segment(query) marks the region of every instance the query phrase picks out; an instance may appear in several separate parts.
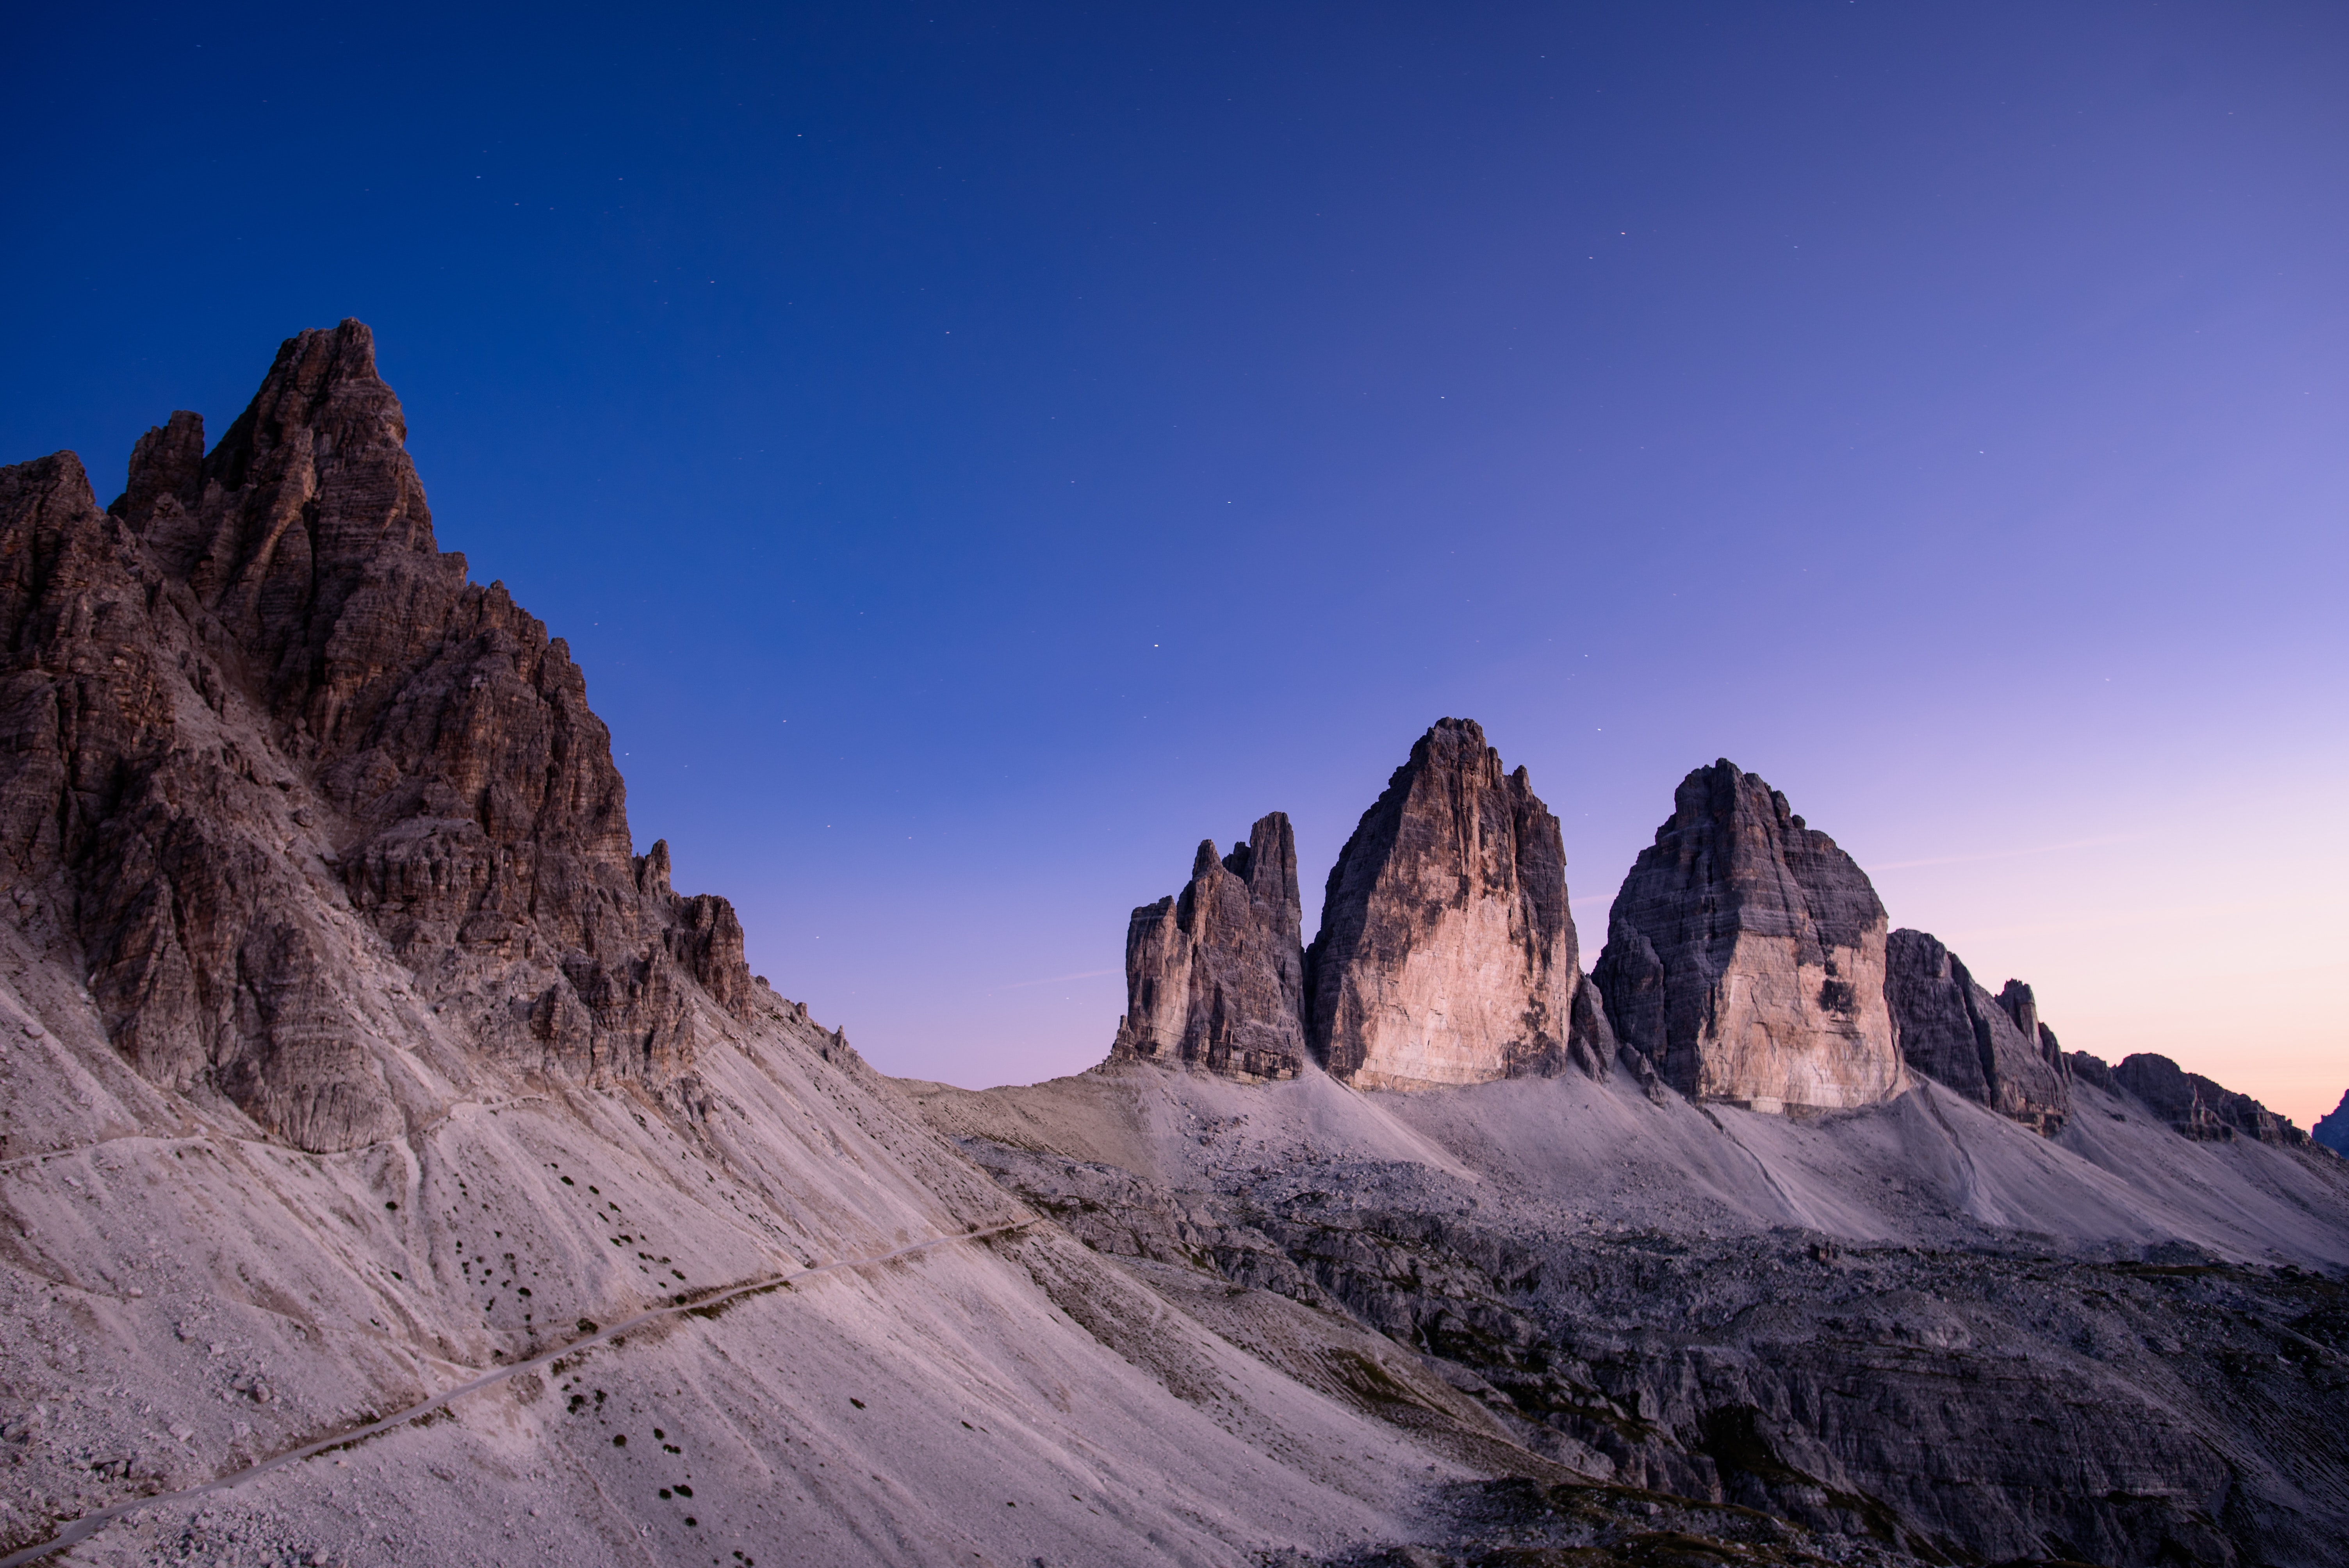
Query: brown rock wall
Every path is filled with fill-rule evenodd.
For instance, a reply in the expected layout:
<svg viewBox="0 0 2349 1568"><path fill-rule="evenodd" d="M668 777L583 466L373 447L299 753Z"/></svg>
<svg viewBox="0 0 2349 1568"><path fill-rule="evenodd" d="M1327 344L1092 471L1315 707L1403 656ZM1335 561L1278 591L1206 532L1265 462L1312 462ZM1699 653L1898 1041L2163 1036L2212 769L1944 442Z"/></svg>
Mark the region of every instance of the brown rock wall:
<svg viewBox="0 0 2349 1568"><path fill-rule="evenodd" d="M367 329L348 322L286 342L251 406L208 455L199 418L181 412L138 442L123 494L103 513L70 453L0 470L0 847L18 884L50 896L85 953L92 992L125 1058L155 1082L219 1090L270 1130L309 1149L343 1149L397 1133L404 1115L384 1064L409 1038L349 980L354 913L414 971L419 991L477 1050L584 1078L673 1076L690 1060L689 985L740 1016L750 996L740 926L723 899L680 899L668 887L666 847L632 858L623 786L569 650L497 585L467 583L462 557L439 552L397 399L376 373Z"/></svg>
<svg viewBox="0 0 2349 1568"><path fill-rule="evenodd" d="M2126 1057L2109 1069L2108 1083L2133 1096L2188 1138L2207 1141L2227 1141L2241 1137L2286 1147L2304 1146L2310 1140L2306 1132L2250 1096L2230 1090L2205 1076L2185 1071L2173 1059L2155 1053L2140 1053Z"/></svg>

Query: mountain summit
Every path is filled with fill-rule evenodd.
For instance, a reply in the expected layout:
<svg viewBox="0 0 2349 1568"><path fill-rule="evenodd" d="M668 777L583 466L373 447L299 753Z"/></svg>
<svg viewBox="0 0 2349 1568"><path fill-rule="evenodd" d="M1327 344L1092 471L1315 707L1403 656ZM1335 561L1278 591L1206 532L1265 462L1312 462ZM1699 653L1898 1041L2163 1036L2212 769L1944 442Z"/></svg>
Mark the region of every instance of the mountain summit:
<svg viewBox="0 0 2349 1568"><path fill-rule="evenodd" d="M100 514L78 462L65 454L11 470L0 492L0 630L11 653L0 717L15 745L0 819L18 884L47 890L89 960L89 989L119 1050L158 1086L216 1088L268 1130L316 1152L349 1149L409 1130L415 1113L388 1052L421 1044L419 1020L355 985L348 957L355 941L408 967L421 1005L484 1056L591 1082L630 1078L658 1087L690 1068L695 1042L681 989L694 986L739 1016L750 993L740 925L724 899L680 899L668 888L665 845L633 858L622 783L568 649L497 585L469 583L462 556L439 552L397 398L377 374L368 329L352 321L287 341L251 404L208 454L199 417L183 411L138 441L123 493Z"/></svg>
<svg viewBox="0 0 2349 1568"><path fill-rule="evenodd" d="M1691 1096L1770 1110L1843 1109L1878 1103L1907 1085L1885 995L1887 914L1864 872L1827 835L1810 828L1766 782L1724 759L1690 773L1675 791L1674 810L1627 875L1611 911L1608 943L1594 974L1619 1038L1653 1061L1667 1082Z"/></svg>
<svg viewBox="0 0 2349 1568"><path fill-rule="evenodd" d="M1524 767L1509 773L1475 721L1446 717L1427 730L1358 824L1329 875L1319 933L1308 953L1309 1034L1317 1055L1330 1073L1370 1088L1471 1083L1557 1070L1569 1060L1594 1077L1605 1075L1613 1048L1580 966L1558 821L1534 792Z"/></svg>

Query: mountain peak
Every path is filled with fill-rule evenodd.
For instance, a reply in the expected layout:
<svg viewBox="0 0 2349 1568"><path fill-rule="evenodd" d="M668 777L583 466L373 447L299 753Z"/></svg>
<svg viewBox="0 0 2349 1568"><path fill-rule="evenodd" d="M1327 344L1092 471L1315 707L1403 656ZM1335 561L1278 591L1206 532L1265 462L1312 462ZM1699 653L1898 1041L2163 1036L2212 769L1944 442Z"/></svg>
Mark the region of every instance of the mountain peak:
<svg viewBox="0 0 2349 1568"><path fill-rule="evenodd" d="M1304 1046L1301 919L1293 833L1287 814L1276 810L1258 820L1229 856L1219 860L1214 840L1202 841L1195 852L1190 881L1182 892L1132 912L1127 940L1128 1005L1112 1049L1112 1057L1195 1067L1245 1080L1293 1078L1303 1064Z"/></svg>
<svg viewBox="0 0 2349 1568"><path fill-rule="evenodd" d="M1886 1099L1906 1087L1898 1044L1885 998L1887 913L1863 871L1826 834L1808 828L1768 782L1723 758L1689 772L1675 790L1673 810L1628 874L1611 911L1608 944L1594 973L1619 1038L1653 1060L1667 1080L1685 1093L1766 1109L1847 1108Z"/></svg>
<svg viewBox="0 0 2349 1568"><path fill-rule="evenodd" d="M579 1078L667 1082L691 1064L700 1002L738 1016L750 994L739 923L723 900L678 898L657 845L657 874L638 875L611 744L565 647L501 588L467 584L461 559L438 552L397 398L378 375L368 329L348 321L285 340L248 408L208 455L200 418L181 411L139 440L112 515L97 511L79 463L67 453L0 471L0 622L18 661L0 718L29 740L0 799L0 837L89 959L90 986L116 1048L141 1075L168 1088L215 1084L265 1131L313 1150L346 1149L399 1133L409 1116L409 1053L442 1054L452 1037L477 1052ZM406 966L435 1005L430 1026L367 1005L378 965Z"/></svg>
<svg viewBox="0 0 2349 1568"><path fill-rule="evenodd" d="M1583 976L1567 893L1561 830L1521 767L1511 775L1474 720L1445 717L1426 730L1350 837L1329 877L1320 929L1309 954L1309 1029L1317 1055L1332 1073L1371 1088L1464 1083L1554 1071L1570 1058L1593 1077L1605 1076L1614 1047Z"/></svg>

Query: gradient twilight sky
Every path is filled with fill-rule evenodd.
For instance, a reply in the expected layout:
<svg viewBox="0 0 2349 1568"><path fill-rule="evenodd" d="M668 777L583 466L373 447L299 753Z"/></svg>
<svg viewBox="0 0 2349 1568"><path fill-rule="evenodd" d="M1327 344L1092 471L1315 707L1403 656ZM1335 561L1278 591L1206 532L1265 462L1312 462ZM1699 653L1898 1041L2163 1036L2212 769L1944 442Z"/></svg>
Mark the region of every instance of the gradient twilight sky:
<svg viewBox="0 0 2349 1568"><path fill-rule="evenodd" d="M1119 1015L1127 910L1179 887L1196 845L1281 808L1296 819L1310 932L1335 852L1420 731L1444 714L1473 716L1562 818L1586 962L1596 961L1610 897L1685 771L1723 754L1765 777L1869 868L1895 922L1936 932L1990 985L2026 977L2067 1047L2163 1051L2308 1123L2349 1088L2349 8L2323 5L1837 4L1773 5L575 7L28 8L13 23L0 144L13 222L0 253L0 461L75 449L110 500L134 438L184 406L221 434L289 333L353 315L371 323L447 547L567 636L616 738L638 846L669 839L680 888L734 899L758 968L889 1071L979 1086L1077 1070L1101 1057Z"/></svg>

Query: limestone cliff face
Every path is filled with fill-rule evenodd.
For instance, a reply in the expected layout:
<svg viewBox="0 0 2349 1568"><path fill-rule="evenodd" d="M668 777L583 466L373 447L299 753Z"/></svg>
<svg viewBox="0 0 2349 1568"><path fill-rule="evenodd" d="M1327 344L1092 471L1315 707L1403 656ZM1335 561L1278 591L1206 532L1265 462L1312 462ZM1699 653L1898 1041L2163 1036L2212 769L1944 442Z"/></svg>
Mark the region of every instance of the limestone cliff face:
<svg viewBox="0 0 2349 1568"><path fill-rule="evenodd" d="M1905 929L1890 933L1887 947L1887 1000L1897 1039L1907 1066L2047 1136L2058 1131L2070 1113L2069 1080L2058 1053L2052 1061L2043 1047L2034 998L2029 986L2011 979L1998 997L1992 997L1945 946L1928 934Z"/></svg>
<svg viewBox="0 0 2349 1568"><path fill-rule="evenodd" d="M90 988L125 1058L153 1082L222 1092L267 1130L313 1150L349 1148L401 1131L403 1090L378 1046L411 1026L363 1001L346 979L356 919L414 971L419 996L481 1052L589 1079L674 1078L692 1054L683 987L698 986L738 1016L750 995L740 925L723 899L679 899L669 888L666 846L633 858L621 782L568 649L497 585L469 584L462 557L438 551L396 397L377 374L367 328L348 323L287 340L252 404L208 454L199 417L182 412L137 442L124 493L103 512L71 453L0 470L0 856L23 899L47 899L87 962Z"/></svg>
<svg viewBox="0 0 2349 1568"><path fill-rule="evenodd" d="M1569 1059L1594 1076L1605 1076L1614 1044L1583 974L1568 901L1559 824L1531 789L1526 769L1508 773L1475 722L1446 717L1425 733L1348 841L1328 880L1320 929L1308 955L1309 1038L1327 1069L1366 1088L1399 1088L1465 1083L1556 1071Z"/></svg>
<svg viewBox="0 0 2349 1568"><path fill-rule="evenodd" d="M1863 872L1828 836L1809 828L1765 782L1723 760L1688 774L1676 791L1674 811L1631 868L1612 908L1608 943L1594 975L1619 1039L1651 1058L1667 1081L1686 1094L1769 1109L1854 1108L1900 1093L1907 1082L1885 997L1887 914Z"/></svg>
<svg viewBox="0 0 2349 1568"><path fill-rule="evenodd" d="M1182 1064L1249 1081L1295 1077L1305 1057L1301 909L1293 833L1285 813L1273 812L1255 823L1247 839L1220 861L1212 840L1199 845L1190 882L1182 892L1133 911L1125 952L1130 1002L1112 1047L1112 1057Z"/></svg>

